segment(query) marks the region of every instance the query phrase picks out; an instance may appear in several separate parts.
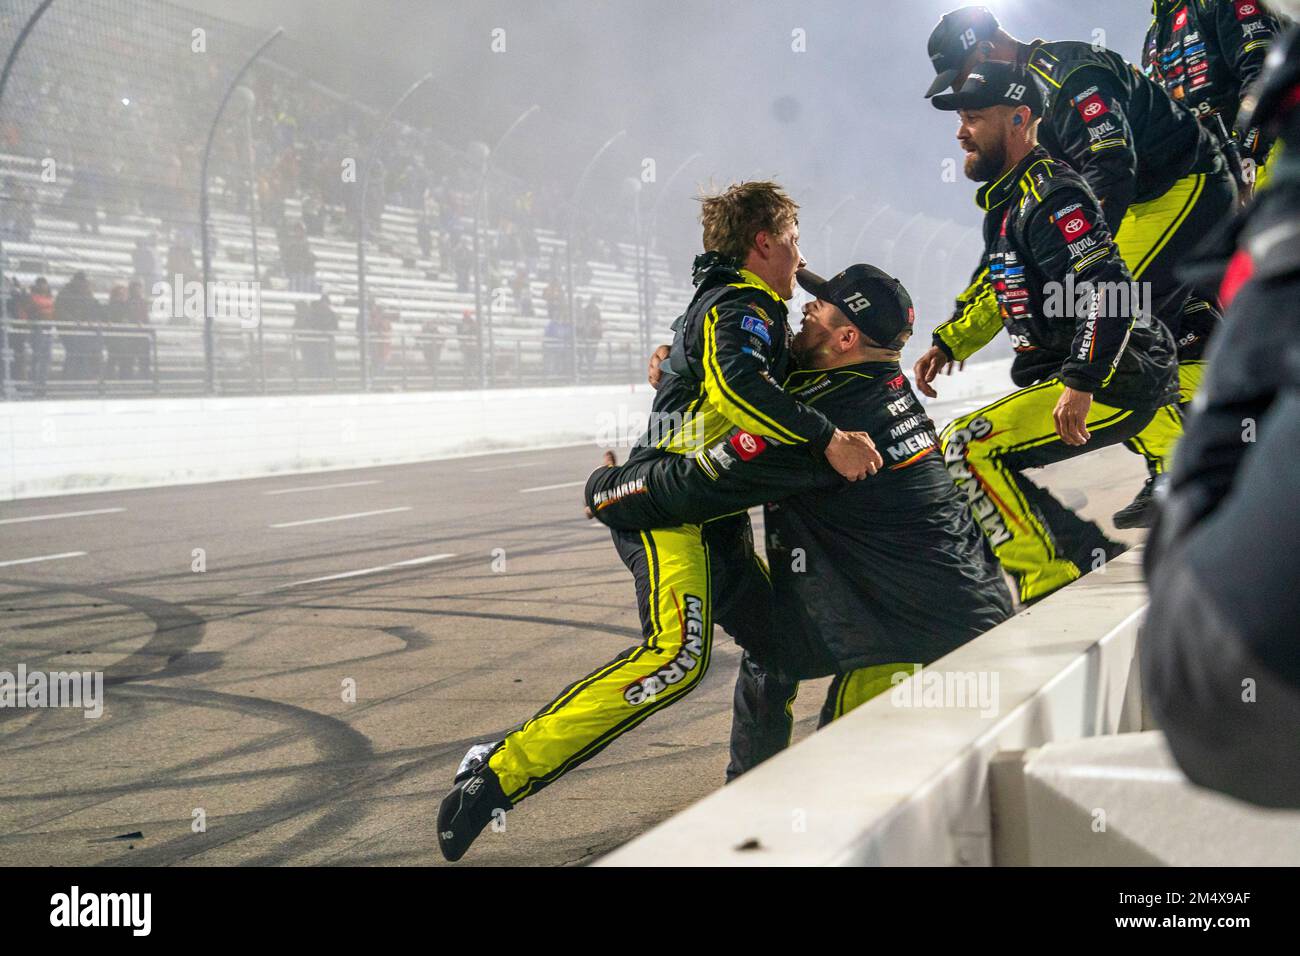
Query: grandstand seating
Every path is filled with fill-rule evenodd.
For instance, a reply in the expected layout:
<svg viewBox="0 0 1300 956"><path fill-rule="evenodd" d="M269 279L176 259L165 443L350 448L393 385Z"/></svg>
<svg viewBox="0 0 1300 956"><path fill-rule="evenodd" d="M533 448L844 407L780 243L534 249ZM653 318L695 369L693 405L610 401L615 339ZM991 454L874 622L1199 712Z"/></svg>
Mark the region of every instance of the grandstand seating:
<svg viewBox="0 0 1300 956"><path fill-rule="evenodd" d="M429 258L420 255L416 211L389 204L367 247L367 296L392 316L391 355L376 383L379 387L425 387L464 384L466 358L455 333L463 312L474 307L473 292L459 292L450 268L439 262L437 247ZM309 239L316 261L316 283L328 293L341 322L336 345L337 375L326 381L306 381L294 359L294 303L315 301L319 293L293 290L282 269L276 231L263 224L257 232L261 267L261 330L267 390L355 387L360 383L356 323L357 285L355 241L335 235ZM160 276L167 258L167 227L159 219L137 214L113 218L101 212L99 234L81 232L75 223L38 214L28 242L4 241L8 273L26 286L42 274L56 291L77 271L85 272L103 301L112 285L130 281L137 239L153 240ZM576 286L576 297L600 296L604 332L589 379L639 381L644 367L637 313L636 275L607 262L589 260L590 282ZM533 276L529 282L539 315L526 318L507 285L493 290L490 313L496 362L492 377L499 385L543 382L543 279ZM126 394L142 391L202 389L204 368L201 323L179 325L155 321L150 330L156 352L154 381L92 383L103 393ZM221 391L261 390L263 380L255 329L232 313L217 315L218 371ZM214 283L252 282L251 229L247 215L214 211L211 228L216 250L212 271ZM688 301L689 291L670 277L664 258L652 253L649 270L659 289L652 327L657 340L669 334L667 327ZM39 208L58 209L63 188L42 182L35 159L0 154L0 179L10 176L25 184ZM443 343L436 382L423 355L426 322L435 322ZM59 380L60 353L56 344L48 395L84 392L89 383ZM543 261L563 261L564 239L550 230L537 230ZM501 259L498 275L514 275L515 262ZM286 201L288 219L299 217L298 200ZM623 245L625 261L634 262L634 247Z"/></svg>
<svg viewBox="0 0 1300 956"><path fill-rule="evenodd" d="M200 263L198 173L202 143L226 85L261 37L247 27L160 0L89 0L52 6L24 46L0 109L0 271L26 286L43 274L56 293L76 272L85 272L99 301L133 277L136 241L150 241L160 280L173 236L183 235ZM388 202L371 222L366 254L367 300L382 307L391 323L383 367L372 364L372 383L379 388L479 385L477 369L456 334L464 311L474 308L474 293L459 291L452 264L439 261L438 230L469 236L477 171L466 142L448 143L399 121L379 131L377 109L326 87L312 74L319 61L311 49L286 38L242 80L255 94L251 121L261 189L270 189L288 224L299 220L308 195L322 205L328 226L308 241L316 263L314 282L292 288L267 207L259 230L260 316L217 315L216 383L220 392L347 389L360 386L355 228L361 185L321 176L320 168L365 153L361 144L383 132L387 193L373 183L368 198ZM503 217L536 237L530 282L537 315L524 316L509 287L485 291L483 340L494 356L487 378L502 385L573 381L573 360L544 361L544 287L566 250L556 224L569 218L553 191L496 174L480 236L487 250ZM586 381L641 381L645 370L633 246L621 242L617 263L593 259L592 231L631 239L631 225L604 214L598 202L581 217L575 299L599 295L603 332L592 362L579 362ZM253 281L245 115L236 96L217 130L209 175L214 284ZM184 393L205 387L202 322L156 318L146 330L155 356L149 381L69 381L60 375L66 350L55 334L46 395ZM295 307L328 292L339 321L329 376L307 380L300 346L323 333L294 331ZM438 216L431 257L422 256L417 230L420 212L396 202L415 202L412 192L393 185L422 161ZM651 255L649 269L658 293L650 326L658 339L689 296L682 279L673 280L661 255ZM7 50L37 3L19 0L0 20L0 54ZM436 380L425 358L432 328L442 344ZM195 58L189 45L193 29L207 30L210 54ZM506 255L492 264L501 282L514 276L518 265ZM12 229L13 211L29 202L31 228ZM57 163L57 177L43 175L47 157ZM105 326L97 334L119 335L123 326ZM18 378L19 396L33 394L30 385Z"/></svg>

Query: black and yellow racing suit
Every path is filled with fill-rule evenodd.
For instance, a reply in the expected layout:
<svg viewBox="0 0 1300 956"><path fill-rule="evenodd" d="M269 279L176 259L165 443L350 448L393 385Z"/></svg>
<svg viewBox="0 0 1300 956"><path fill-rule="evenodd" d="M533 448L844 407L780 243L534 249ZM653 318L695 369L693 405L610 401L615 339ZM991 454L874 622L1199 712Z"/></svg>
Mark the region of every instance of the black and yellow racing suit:
<svg viewBox="0 0 1300 956"><path fill-rule="evenodd" d="M685 697L698 683L709 665L714 622L726 624L727 609L715 607L715 594L726 593L734 607L744 607L746 590L767 591L767 569L754 552L748 516L742 513L715 521L705 520L647 531L611 531L617 551L634 576L644 641L572 685L496 746L487 761L512 805L543 788L658 711ZM739 427L758 436L822 455L835 427L823 416L784 392L778 383L786 373L790 335L784 301L763 279L710 253L696 259L697 292L676 327L673 362L681 372L656 393L650 427L632 455L632 461L692 455Z"/></svg>
<svg viewBox="0 0 1300 956"><path fill-rule="evenodd" d="M1280 31L1279 18L1268 12L1259 0L1153 0L1153 18L1144 42L1142 65L1148 77L1161 84L1175 101L1188 108L1216 139L1233 130L1244 96L1263 68L1269 48ZM1256 162L1256 187L1264 186L1274 154L1275 138L1258 125L1246 131L1239 141L1242 157Z"/></svg>
<svg viewBox="0 0 1300 956"><path fill-rule="evenodd" d="M1236 187L1214 137L1160 85L1116 53L1081 42L1035 42L1022 49L1020 65L1037 81L1046 103L1039 141L1052 156L1069 164L1080 173L1102 205L1107 226L1132 277L1150 291L1153 313L1169 328L1178 346L1180 404L1189 402L1203 374L1201 357L1220 316L1212 301L1195 295L1175 270L1205 234L1229 216L1236 200ZM1166 446L1168 421L1160 416L1150 425L1158 434L1145 434L1128 445L1143 456L1152 475L1160 474L1165 462L1157 450Z"/></svg>
<svg viewBox="0 0 1300 956"><path fill-rule="evenodd" d="M766 551L771 567L771 588L747 587L737 595L721 592L718 600L731 610L725 625L745 650L735 691L728 779L751 768L788 745L793 727L791 705L801 679L835 675L821 714L823 725L898 682L894 676L931 663L1008 617L1014 605L995 556L941 460L935 426L916 398L893 353L882 352L879 359L835 368L794 370L784 384L794 398L822 412L840 429L869 433L885 460L881 473L855 483L845 482L823 459L798 446L779 445L738 429L694 458L654 458L596 471L588 481L587 500L601 522L626 530L669 526L765 504Z"/></svg>
<svg viewBox="0 0 1300 956"><path fill-rule="evenodd" d="M1152 454L1164 460L1182 430L1170 403L1174 397L1176 360L1169 330L1141 309L1140 294L1111 237L1099 203L1079 174L1037 147L1005 175L981 188L977 200L986 213L984 224L985 251L973 285L959 298L955 316L935 330L933 342L951 358L964 361L1005 327L1016 352L1011 377L1021 390L950 423L940 437L950 474L965 491L1004 568L1018 580L1021 601L1034 601L1081 576L1108 556L1110 546L1096 524L1081 519L1024 476L1022 472L1143 435ZM1084 446L1066 446L1055 430L1053 411L1066 386L1095 396L1085 424L1092 437ZM1149 427L1159 415L1167 419L1164 429Z"/></svg>

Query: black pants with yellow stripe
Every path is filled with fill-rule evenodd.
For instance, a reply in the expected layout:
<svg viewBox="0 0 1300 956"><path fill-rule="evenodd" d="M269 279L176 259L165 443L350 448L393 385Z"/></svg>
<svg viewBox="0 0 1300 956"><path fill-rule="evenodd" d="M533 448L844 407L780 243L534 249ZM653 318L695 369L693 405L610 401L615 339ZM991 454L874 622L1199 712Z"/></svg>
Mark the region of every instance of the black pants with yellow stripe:
<svg viewBox="0 0 1300 956"><path fill-rule="evenodd" d="M1146 202L1133 204L1125 212L1115 236L1116 245L1135 281L1148 285L1153 314L1169 327L1176 342L1184 338L1184 323L1212 323L1218 315L1200 316L1200 310L1188 307L1193 289L1177 275L1177 269L1208 233L1231 215L1236 203L1236 186L1226 169L1215 173L1190 175L1178 181L1160 196ZM1207 337L1211 328L1201 328Z"/></svg>
<svg viewBox="0 0 1300 956"><path fill-rule="evenodd" d="M1067 446L1055 431L1053 411L1066 386L1056 378L1020 390L994 403L956 419L943 430L940 440L949 474L968 497L972 508L1004 569L1016 579L1021 602L1038 600L1102 564L1109 553L1110 543L1096 523L1082 519L1025 476L1023 471L1073 458L1132 438L1149 425L1156 411L1115 408L1094 399L1085 424L1092 438L1083 446Z"/></svg>
<svg viewBox="0 0 1300 956"><path fill-rule="evenodd" d="M726 772L728 782L778 753L790 745L794 723L792 707L799 688L798 682L787 680L766 670L747 650L742 659L735 689L729 763ZM828 689L818 722L819 729L890 688L894 684L893 675L901 671L910 675L915 665L911 663L890 663L859 668L836 674Z"/></svg>
<svg viewBox="0 0 1300 956"><path fill-rule="evenodd" d="M615 546L634 578L644 640L566 689L523 725L506 736L487 760L513 806L591 758L627 731L689 694L699 683L709 666L715 621L737 636L753 620L755 627L769 620L770 585L766 567L754 552L748 513L701 524L649 531L611 531ZM726 605L716 606L714 595L726 595Z"/></svg>
<svg viewBox="0 0 1300 956"><path fill-rule="evenodd" d="M1163 474L1172 460L1173 449L1183 432L1183 424L1193 397L1198 389L1205 370L1205 362L1200 359L1180 359L1178 369L1179 392L1177 402L1160 408L1147 426L1137 435L1125 443L1127 447L1145 459L1149 476L1155 478Z"/></svg>
<svg viewBox="0 0 1300 956"><path fill-rule="evenodd" d="M1176 269L1209 232L1231 215L1236 203L1236 186L1230 174L1225 170L1209 174L1193 174L1183 178L1158 198L1129 206L1114 237L1120 253L1135 280L1149 292L1152 312L1169 328L1179 346L1180 374L1180 404L1189 403L1201 379L1200 358L1221 316L1213 304L1193 294L1190 286L1178 277ZM1126 445L1143 456L1152 477L1162 474L1182 430L1182 416L1177 408L1168 407L1154 417L1143 432Z"/></svg>

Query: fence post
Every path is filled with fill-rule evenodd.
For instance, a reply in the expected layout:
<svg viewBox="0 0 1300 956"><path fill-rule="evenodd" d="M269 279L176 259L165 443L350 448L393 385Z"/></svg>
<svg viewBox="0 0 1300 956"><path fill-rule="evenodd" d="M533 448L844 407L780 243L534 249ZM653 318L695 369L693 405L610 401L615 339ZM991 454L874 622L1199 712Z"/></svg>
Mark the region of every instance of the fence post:
<svg viewBox="0 0 1300 956"><path fill-rule="evenodd" d="M366 267L366 244L368 237L368 217L367 196L371 171L386 129L393 116L405 101L427 82L433 79L434 74L430 72L415 82L395 101L382 118L375 131L362 175L361 193L359 209L357 251L356 255L357 271L358 308L357 331L362 391L368 391L370 387L369 350L369 326L367 310Z"/></svg>
<svg viewBox="0 0 1300 956"><path fill-rule="evenodd" d="M5 265L6 261L3 244L0 239L0 395L6 400L16 398L16 391L12 377L13 352L9 343L8 289L4 280L6 275ZM36 24L50 6L54 0L44 0L25 23L7 57L0 75L0 118L3 108L5 91L19 52L32 32Z"/></svg>
<svg viewBox="0 0 1300 956"><path fill-rule="evenodd" d="M208 172L212 148L217 130L226 107L234 91L251 66L271 44L283 34L283 27L277 27L252 54L235 75L226 89L209 130L202 159L200 177L200 225L203 280L200 300L203 305L205 368L205 390L207 394L216 394L216 376L214 328L214 317L210 314L208 295L212 267L211 242L209 227L210 207L208 188Z"/></svg>

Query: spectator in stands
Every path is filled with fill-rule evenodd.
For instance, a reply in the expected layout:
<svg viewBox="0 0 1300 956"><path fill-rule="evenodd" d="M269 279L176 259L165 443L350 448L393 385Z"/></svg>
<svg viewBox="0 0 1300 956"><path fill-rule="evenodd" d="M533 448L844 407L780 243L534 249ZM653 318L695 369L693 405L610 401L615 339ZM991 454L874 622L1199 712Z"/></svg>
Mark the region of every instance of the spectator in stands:
<svg viewBox="0 0 1300 956"><path fill-rule="evenodd" d="M36 279L29 293L22 298L18 316L27 329L27 337L31 355L28 378L33 388L34 398L44 396L51 358L51 335L54 318L54 301L48 281L43 276Z"/></svg>
<svg viewBox="0 0 1300 956"><path fill-rule="evenodd" d="M73 180L63 197L63 207L67 214L69 220L77 224L79 232L99 235L98 209L100 202L100 188L99 177L83 164L78 163L77 170L73 176Z"/></svg>
<svg viewBox="0 0 1300 956"><path fill-rule="evenodd" d="M129 313L127 286L117 283L111 288L108 303L104 315L107 325L103 339L106 356L105 377L110 380L126 379L130 378L130 368L134 365L132 351L133 343L124 333L131 321Z"/></svg>
<svg viewBox="0 0 1300 956"><path fill-rule="evenodd" d="M526 269L521 266L516 269L515 275L511 282L511 288L521 316L528 317L533 317L535 313L532 297L530 280Z"/></svg>
<svg viewBox="0 0 1300 956"><path fill-rule="evenodd" d="M479 338L479 324L474 312L468 309L463 312L457 333L462 359L462 378L465 385L480 385L480 362L481 352Z"/></svg>
<svg viewBox="0 0 1300 956"><path fill-rule="evenodd" d="M463 236L453 252L453 266L455 271L458 293L464 293L470 291L470 278L473 265L473 252L470 240Z"/></svg>
<svg viewBox="0 0 1300 956"><path fill-rule="evenodd" d="M280 242L281 263L289 282L290 289L294 291L315 291L316 256L311 249L305 226L300 220L293 224L282 236Z"/></svg>
<svg viewBox="0 0 1300 956"><path fill-rule="evenodd" d="M388 311L376 301L371 303L369 311L369 338L368 347L372 378L378 379L383 376L391 356L392 348L392 319Z"/></svg>
<svg viewBox="0 0 1300 956"><path fill-rule="evenodd" d="M54 300L54 314L65 353L62 377L66 380L80 381L98 378L102 369L103 355L99 328L102 316L100 304L94 297L90 282L84 272L76 272Z"/></svg>
<svg viewBox="0 0 1300 956"><path fill-rule="evenodd" d="M540 263L541 249L535 230L531 225L523 230L522 241L524 254L529 274L535 274Z"/></svg>
<svg viewBox="0 0 1300 956"><path fill-rule="evenodd" d="M304 378L315 379L322 377L319 359L320 344L316 335L312 334L312 315L310 306L305 301L294 301L295 318L292 327L294 331L293 341L296 343L301 372Z"/></svg>
<svg viewBox="0 0 1300 956"><path fill-rule="evenodd" d="M561 317L564 311L565 299L564 289L554 275L544 289L543 296L547 317L557 319Z"/></svg>
<svg viewBox="0 0 1300 956"><path fill-rule="evenodd" d="M438 369L442 348L441 332L434 319L428 319L421 326L421 348L431 379L431 384L437 385Z"/></svg>
<svg viewBox="0 0 1300 956"><path fill-rule="evenodd" d="M552 380L559 376L561 358L562 338L561 324L558 318L553 317L548 320L543 332L542 345L542 355L543 375L546 380Z"/></svg>
<svg viewBox="0 0 1300 956"><path fill-rule="evenodd" d="M150 299L146 296L144 284L137 278L130 283L127 304L127 313L130 325L141 330L139 334L132 335L129 341L131 346L128 355L128 378L149 378L151 374L152 358L152 337L147 331L150 325Z"/></svg>
<svg viewBox="0 0 1300 956"><path fill-rule="evenodd" d="M26 294L20 282L11 276L4 304L9 323L7 340L13 355L9 373L14 381L23 380L25 371L27 350L29 342L29 333L24 312L24 302ZM4 367L0 361L0 384L3 384Z"/></svg>
<svg viewBox="0 0 1300 956"><path fill-rule="evenodd" d="M154 238L152 234L150 236L137 238L132 256L134 277L142 281L147 288L151 289L156 281L157 266L154 250Z"/></svg>
<svg viewBox="0 0 1300 956"><path fill-rule="evenodd" d="M421 210L418 217L416 226L417 240L421 256L426 259L430 257L432 252L432 226L429 214L426 210Z"/></svg>
<svg viewBox="0 0 1300 956"><path fill-rule="evenodd" d="M301 220L307 236L312 237L322 237L324 233L324 212L319 202L313 196L309 196L304 199L302 206Z"/></svg>
<svg viewBox="0 0 1300 956"><path fill-rule="evenodd" d="M339 329L339 317L333 308L328 293L323 293L310 307L309 320L310 329L319 334L314 337L313 363L314 367L311 374L319 378L333 378L335 374L336 358L336 334Z"/></svg>
<svg viewBox="0 0 1300 956"><path fill-rule="evenodd" d="M0 228L8 240L27 243L35 226L30 190L12 175L5 178L2 198L4 214Z"/></svg>
<svg viewBox="0 0 1300 956"><path fill-rule="evenodd" d="M190 281L202 281L201 271L196 263L189 241L181 236L176 236L169 248L166 263L166 282L175 284L183 292L186 283ZM188 320L183 314L172 313L170 324L187 324Z"/></svg>
<svg viewBox="0 0 1300 956"><path fill-rule="evenodd" d="M593 295L579 312L577 331L581 369L588 374L593 371L598 346L603 336L603 325L602 316L597 296Z"/></svg>

